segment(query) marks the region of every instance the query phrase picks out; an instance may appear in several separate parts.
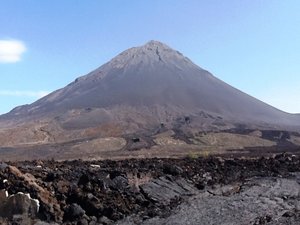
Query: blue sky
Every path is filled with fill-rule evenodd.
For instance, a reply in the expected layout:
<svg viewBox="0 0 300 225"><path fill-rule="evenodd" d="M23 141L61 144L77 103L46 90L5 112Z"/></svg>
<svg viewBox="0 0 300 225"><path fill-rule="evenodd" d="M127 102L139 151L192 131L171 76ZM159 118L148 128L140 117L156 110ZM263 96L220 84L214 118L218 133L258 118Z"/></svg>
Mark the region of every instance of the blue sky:
<svg viewBox="0 0 300 225"><path fill-rule="evenodd" d="M112 0L108 1L86 0L45 0L41 1L31 0L0 0L0 113L5 113L17 105L31 103L45 94L67 85L77 77L85 74L98 67L122 51L128 48L141 45L150 40L159 40L180 51L201 67L207 69L219 78L239 89L272 105L288 112L300 112L300 1L296 0L242 0L185 0Z"/></svg>

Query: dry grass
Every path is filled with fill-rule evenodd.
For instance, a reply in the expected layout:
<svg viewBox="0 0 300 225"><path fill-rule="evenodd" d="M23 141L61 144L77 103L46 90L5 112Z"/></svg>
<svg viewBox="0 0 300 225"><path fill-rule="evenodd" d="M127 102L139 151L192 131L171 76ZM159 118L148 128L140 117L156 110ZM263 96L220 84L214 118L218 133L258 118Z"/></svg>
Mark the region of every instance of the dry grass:
<svg viewBox="0 0 300 225"><path fill-rule="evenodd" d="M259 146L266 147L276 145L276 143L272 141L260 138L260 137L252 135L246 135L227 133L209 133L205 135L200 137L195 138L196 143L203 146L210 146L231 148L235 148L252 147Z"/></svg>

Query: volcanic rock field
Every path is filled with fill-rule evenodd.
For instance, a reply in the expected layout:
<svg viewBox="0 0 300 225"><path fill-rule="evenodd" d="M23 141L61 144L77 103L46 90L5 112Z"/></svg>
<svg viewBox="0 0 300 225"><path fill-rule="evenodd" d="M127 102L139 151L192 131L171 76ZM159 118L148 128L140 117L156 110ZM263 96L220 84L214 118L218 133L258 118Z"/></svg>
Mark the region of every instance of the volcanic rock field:
<svg viewBox="0 0 300 225"><path fill-rule="evenodd" d="M284 153L267 157L259 156L251 158L213 157L188 157L181 159L130 159L118 161L105 160L101 161L43 161L1 162L0 167L0 189L7 194L1 197L0 208L6 206L6 214L1 216L1 224L33 224L37 225L56 224L80 224L84 225L107 224L231 224L299 224L300 214L300 156ZM29 194L30 198L23 196Z"/></svg>

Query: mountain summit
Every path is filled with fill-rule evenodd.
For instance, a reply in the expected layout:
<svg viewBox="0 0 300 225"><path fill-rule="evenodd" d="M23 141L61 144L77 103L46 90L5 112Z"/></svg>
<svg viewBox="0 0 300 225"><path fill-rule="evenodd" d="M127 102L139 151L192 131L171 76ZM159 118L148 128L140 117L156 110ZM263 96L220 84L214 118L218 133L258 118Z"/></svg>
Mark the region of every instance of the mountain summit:
<svg viewBox="0 0 300 225"><path fill-rule="evenodd" d="M234 88L213 76L212 74L196 65L181 53L158 41L151 41L142 46L130 48L95 70L84 76L78 78L67 86L52 93L29 105L18 107L0 118L0 128L18 125L32 131L30 135L37 142L41 136L48 136L43 141L61 141L66 134L71 135L69 139L82 137L92 131L101 136L119 136L143 132L150 133L162 128L167 129L181 129L184 122L189 124L184 128L191 132L205 130L220 130L239 125L257 127L300 126L299 116L285 113L250 96ZM44 131L43 135L36 131L38 127Z"/></svg>

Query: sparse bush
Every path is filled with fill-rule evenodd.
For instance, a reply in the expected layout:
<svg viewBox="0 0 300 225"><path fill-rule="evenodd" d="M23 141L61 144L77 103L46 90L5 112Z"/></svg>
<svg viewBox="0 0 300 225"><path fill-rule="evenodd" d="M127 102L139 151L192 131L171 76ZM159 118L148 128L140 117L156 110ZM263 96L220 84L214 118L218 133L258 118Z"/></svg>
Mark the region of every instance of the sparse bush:
<svg viewBox="0 0 300 225"><path fill-rule="evenodd" d="M196 159L200 157L206 158L210 155L210 151L206 150L202 150L204 151L192 152L191 152L186 156L191 159Z"/></svg>

